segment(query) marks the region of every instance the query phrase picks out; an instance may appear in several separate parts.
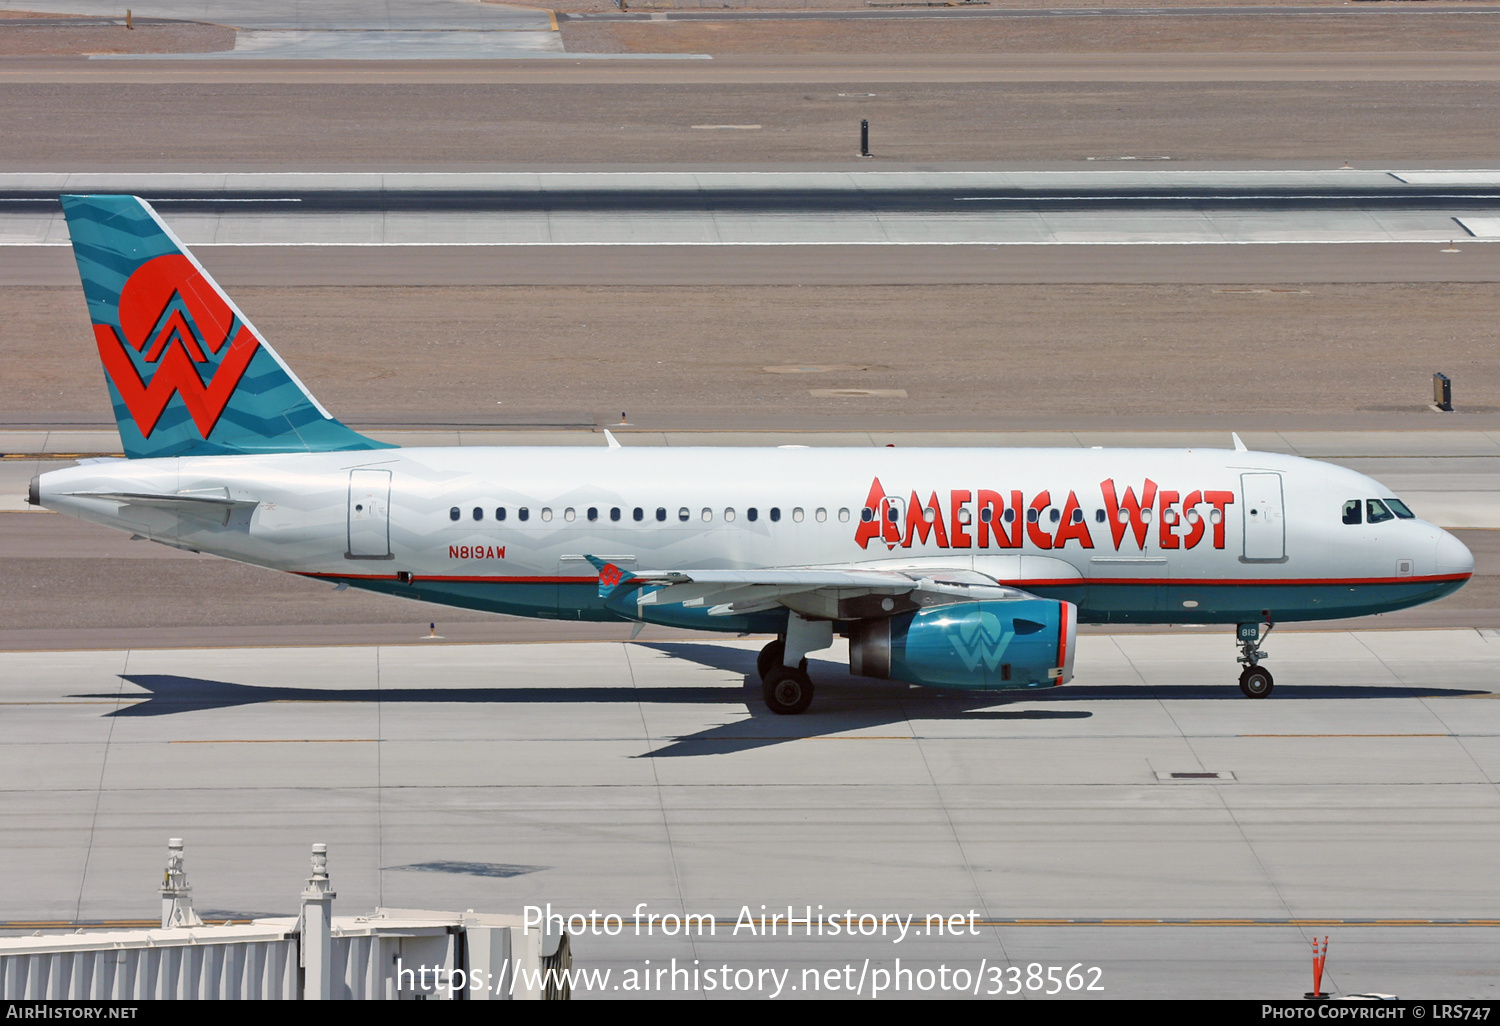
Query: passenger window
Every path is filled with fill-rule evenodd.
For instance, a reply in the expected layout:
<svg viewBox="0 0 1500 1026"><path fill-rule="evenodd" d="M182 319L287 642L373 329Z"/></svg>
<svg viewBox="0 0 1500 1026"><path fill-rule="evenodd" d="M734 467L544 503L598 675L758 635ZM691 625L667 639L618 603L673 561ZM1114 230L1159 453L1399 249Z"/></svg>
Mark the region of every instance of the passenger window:
<svg viewBox="0 0 1500 1026"><path fill-rule="evenodd" d="M1081 509L1074 509L1071 519L1071 523L1075 524L1079 524L1083 522L1084 517Z"/></svg>
<svg viewBox="0 0 1500 1026"><path fill-rule="evenodd" d="M665 508L658 507L656 511L656 520L663 523L667 517L667 512Z"/></svg>
<svg viewBox="0 0 1500 1026"><path fill-rule="evenodd" d="M1375 499L1371 499L1366 502L1368 523L1375 524L1391 520L1396 517L1392 514L1382 501Z"/></svg>
<svg viewBox="0 0 1500 1026"><path fill-rule="evenodd" d="M474 521L483 521L483 509L479 507L474 507L472 511L472 516Z"/></svg>
<svg viewBox="0 0 1500 1026"><path fill-rule="evenodd" d="M1061 520L1061 512L1054 507L1050 512L1049 517L1052 523L1056 524Z"/></svg>
<svg viewBox="0 0 1500 1026"><path fill-rule="evenodd" d="M591 522L598 520L598 509L595 507L590 507L587 511L587 519Z"/></svg>
<svg viewBox="0 0 1500 1026"><path fill-rule="evenodd" d="M839 522L848 522L850 518L850 511L846 508L840 508L838 515Z"/></svg>
<svg viewBox="0 0 1500 1026"><path fill-rule="evenodd" d="M1027 511L1027 522L1034 524L1039 521L1039 511L1033 508Z"/></svg>
<svg viewBox="0 0 1500 1026"><path fill-rule="evenodd" d="M712 510L708 508L703 508L701 512L701 519L705 522L710 522L713 518Z"/></svg>
<svg viewBox="0 0 1500 1026"><path fill-rule="evenodd" d="M460 508L455 506L450 509L450 520L454 521L458 521L461 516Z"/></svg>
<svg viewBox="0 0 1500 1026"><path fill-rule="evenodd" d="M1343 504L1342 517L1342 522L1347 525L1356 525L1362 523L1362 501L1356 499L1347 501Z"/></svg>
<svg viewBox="0 0 1500 1026"><path fill-rule="evenodd" d="M552 518L552 509L545 507L540 512L540 519L545 522L550 522Z"/></svg>
<svg viewBox="0 0 1500 1026"><path fill-rule="evenodd" d="M726 508L724 511L724 518L726 522L733 522L736 516L734 508Z"/></svg>
<svg viewBox="0 0 1500 1026"><path fill-rule="evenodd" d="M617 507L613 507L610 511L610 520L617 523L621 518L621 509Z"/></svg>
<svg viewBox="0 0 1500 1026"><path fill-rule="evenodd" d="M1015 511L1012 509L1006 509L1003 514L1003 518L1006 523L1012 523L1015 519Z"/></svg>
<svg viewBox="0 0 1500 1026"><path fill-rule="evenodd" d="M827 511L823 508L818 508L815 513L815 518L817 522L821 523L826 521L827 517Z"/></svg>
<svg viewBox="0 0 1500 1026"><path fill-rule="evenodd" d="M804 512L802 508L794 508L792 512L792 520L795 522L802 522L804 518Z"/></svg>
<svg viewBox="0 0 1500 1026"><path fill-rule="evenodd" d="M638 522L642 521L644 518L644 512L642 508L636 507L633 511L633 519Z"/></svg>
<svg viewBox="0 0 1500 1026"><path fill-rule="evenodd" d="M770 519L774 522L779 522L781 515L780 507L774 507L770 509Z"/></svg>
<svg viewBox="0 0 1500 1026"><path fill-rule="evenodd" d="M497 507L495 511L495 519L498 521L504 521L506 518L506 507Z"/></svg>
<svg viewBox="0 0 1500 1026"><path fill-rule="evenodd" d="M690 517L690 510L686 507L679 508L678 516L680 521L686 522Z"/></svg>
<svg viewBox="0 0 1500 1026"><path fill-rule="evenodd" d="M1383 501L1397 517L1401 519L1415 519L1416 516L1401 500L1393 498L1388 498Z"/></svg>
<svg viewBox="0 0 1500 1026"><path fill-rule="evenodd" d="M981 522L987 524L992 522L994 512L992 508L988 506L984 506L980 511L979 517Z"/></svg>
<svg viewBox="0 0 1500 1026"><path fill-rule="evenodd" d="M861 521L864 523L868 523L873 521L875 516L875 511L867 507L861 510Z"/></svg>
<svg viewBox="0 0 1500 1026"><path fill-rule="evenodd" d="M576 515L574 508L569 507L565 509L563 516L564 520L568 522L574 522Z"/></svg>
<svg viewBox="0 0 1500 1026"><path fill-rule="evenodd" d="M1102 524L1107 521L1107 516L1106 511L1102 509L1097 509L1095 515L1096 523Z"/></svg>
<svg viewBox="0 0 1500 1026"><path fill-rule="evenodd" d="M746 512L747 519L752 522L756 521L758 517L758 510L753 507L749 507Z"/></svg>
<svg viewBox="0 0 1500 1026"><path fill-rule="evenodd" d="M529 520L529 509L526 507L522 507L518 509L518 519L523 522Z"/></svg>

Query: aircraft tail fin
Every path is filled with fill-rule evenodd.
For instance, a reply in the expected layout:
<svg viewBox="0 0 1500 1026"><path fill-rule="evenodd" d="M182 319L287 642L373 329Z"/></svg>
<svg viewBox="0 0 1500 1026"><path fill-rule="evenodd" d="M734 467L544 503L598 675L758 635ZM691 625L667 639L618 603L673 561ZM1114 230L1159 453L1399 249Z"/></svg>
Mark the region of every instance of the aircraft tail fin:
<svg viewBox="0 0 1500 1026"><path fill-rule="evenodd" d="M65 195L61 198L124 450L132 458L196 455L333 451L389 448L346 427L325 410L145 200L125 195Z"/></svg>

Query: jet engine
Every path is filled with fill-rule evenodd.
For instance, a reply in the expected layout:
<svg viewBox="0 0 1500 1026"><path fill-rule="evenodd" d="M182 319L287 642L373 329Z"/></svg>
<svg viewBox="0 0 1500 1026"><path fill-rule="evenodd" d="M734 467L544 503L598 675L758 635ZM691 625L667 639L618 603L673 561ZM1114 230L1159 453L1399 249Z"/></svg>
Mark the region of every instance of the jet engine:
<svg viewBox="0 0 1500 1026"><path fill-rule="evenodd" d="M850 670L853 675L909 682L920 685L975 689L1020 689L1061 685L1072 679L1078 609L1073 603L1037 598L1015 600L964 602L928 608L884 619L859 621L849 629Z"/></svg>

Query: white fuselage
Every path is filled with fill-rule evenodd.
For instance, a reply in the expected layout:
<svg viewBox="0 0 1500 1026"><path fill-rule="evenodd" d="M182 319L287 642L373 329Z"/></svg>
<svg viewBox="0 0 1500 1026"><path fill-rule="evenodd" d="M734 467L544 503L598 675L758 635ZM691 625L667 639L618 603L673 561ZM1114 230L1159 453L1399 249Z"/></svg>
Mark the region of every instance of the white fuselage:
<svg viewBox="0 0 1500 1026"><path fill-rule="evenodd" d="M1428 601L1459 586L1473 572L1470 552L1446 531L1418 519L1343 522L1346 502L1390 499L1390 490L1351 470L1284 455L1220 450L520 447L516 448L418 448L339 453L173 458L98 463L47 473L39 481L39 500L49 508L166 543L267 567L455 604L542 616L591 616L599 612L587 595L598 574L584 556L646 570L845 566L962 568L1037 592L1053 591L1078 603L1084 621L1233 622L1265 611L1278 620L1356 615Z"/></svg>

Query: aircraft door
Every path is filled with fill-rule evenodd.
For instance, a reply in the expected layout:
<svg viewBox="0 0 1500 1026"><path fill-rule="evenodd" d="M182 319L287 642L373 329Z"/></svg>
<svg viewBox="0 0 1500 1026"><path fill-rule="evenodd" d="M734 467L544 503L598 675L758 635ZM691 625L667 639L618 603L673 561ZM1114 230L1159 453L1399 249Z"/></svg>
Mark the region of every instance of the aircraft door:
<svg viewBox="0 0 1500 1026"><path fill-rule="evenodd" d="M1243 558L1247 561L1278 561L1285 558L1285 520L1281 474L1272 472L1242 474Z"/></svg>
<svg viewBox="0 0 1500 1026"><path fill-rule="evenodd" d="M348 544L346 559L392 559L389 538L389 502L391 486L391 471L358 469L350 472L348 492L347 535Z"/></svg>

